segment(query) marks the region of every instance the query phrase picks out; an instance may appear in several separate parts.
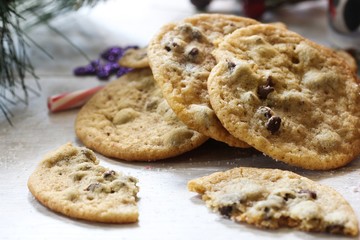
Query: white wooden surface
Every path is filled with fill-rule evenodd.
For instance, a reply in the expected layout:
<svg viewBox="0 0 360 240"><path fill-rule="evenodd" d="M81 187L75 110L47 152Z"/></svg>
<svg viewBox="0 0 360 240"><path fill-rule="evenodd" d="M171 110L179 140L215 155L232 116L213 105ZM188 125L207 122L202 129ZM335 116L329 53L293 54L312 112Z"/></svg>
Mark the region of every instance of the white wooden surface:
<svg viewBox="0 0 360 240"><path fill-rule="evenodd" d="M137 177L141 188L139 206L140 218L138 223L125 225L101 224L70 219L49 210L37 202L29 192L26 185L29 176L44 154L69 141L81 146L74 133L73 125L78 109L54 114L47 112L46 97L57 93L82 89L106 83L98 81L95 77L77 78L72 75L73 67L86 64L86 60L82 57L63 40L45 28L39 28L31 34L55 58L51 60L35 49L31 52L40 80L40 96L31 96L29 106L19 104L11 109L15 115L12 119L14 126L10 126L1 114L0 121L0 239L148 239L227 239L340 239L340 237L323 234L311 234L283 229L278 231L259 230L243 224L234 223L208 210L197 195L186 190L187 180L214 172L240 166L265 167L291 170L336 189L348 200L360 218L360 157L347 166L338 170L322 172L318 171L306 171L274 161L253 150L243 150L231 148L211 140L198 149L173 159L150 163L146 162L135 163L118 161L98 155L102 164ZM75 14L66 15L52 23L76 43L92 58L96 58L104 48L115 45L137 44L144 47L156 31L164 24L197 13L187 0L169 1L161 0L108 1L91 10L85 9ZM286 7L265 15L265 21L284 21L292 29L320 43L328 44L326 18L326 0ZM209 11L241 14L239 2L233 0L214 0ZM35 85L33 80L29 79L28 84Z"/></svg>

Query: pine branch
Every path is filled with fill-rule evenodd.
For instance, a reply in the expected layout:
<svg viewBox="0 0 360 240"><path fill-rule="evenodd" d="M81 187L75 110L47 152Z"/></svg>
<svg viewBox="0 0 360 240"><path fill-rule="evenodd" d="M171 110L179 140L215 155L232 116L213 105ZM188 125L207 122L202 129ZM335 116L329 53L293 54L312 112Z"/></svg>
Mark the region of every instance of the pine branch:
<svg viewBox="0 0 360 240"><path fill-rule="evenodd" d="M6 118L11 125L10 119L12 114L8 107L8 104L15 104L20 101L28 105L29 96L29 92L37 93L40 88L34 68L27 52L27 48L32 45L36 47L41 51L46 52L46 50L42 49L36 42L28 36L27 31L39 25L45 25L65 39L76 49L82 54L81 50L71 43L69 39L50 25L49 21L68 12L77 10L83 6L93 6L101 0L59 0L55 1L45 0L8 0L6 1L0 1L0 93L0 111ZM25 83L25 78L29 76L34 78L37 83L37 89L30 89Z"/></svg>

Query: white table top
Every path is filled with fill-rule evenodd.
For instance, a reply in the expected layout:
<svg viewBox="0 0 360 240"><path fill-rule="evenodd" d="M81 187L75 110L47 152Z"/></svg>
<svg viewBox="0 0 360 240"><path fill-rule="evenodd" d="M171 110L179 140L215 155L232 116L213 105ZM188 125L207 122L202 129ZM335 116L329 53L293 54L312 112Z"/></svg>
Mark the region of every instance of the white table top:
<svg viewBox="0 0 360 240"><path fill-rule="evenodd" d="M336 189L346 198L360 217L360 156L346 167L332 171L308 171L288 166L268 158L253 150L243 150L231 148L211 140L198 149L173 159L156 162L126 162L107 158L98 154L101 164L132 175L139 179L140 193L139 207L140 217L138 223L124 225L92 223L68 218L49 210L36 201L27 188L27 179L44 154L69 141L81 145L74 132L74 122L78 109L52 114L48 112L46 104L47 97L58 93L88 88L107 83L99 81L94 77L77 78L72 75L73 67L87 64L87 60L81 56L62 39L42 26L30 33L40 45L53 55L54 59L50 59L36 49L32 50L31 55L40 79L40 96L31 95L28 107L21 103L11 108L14 115L12 121L14 126L10 126L0 113L0 239L152 239L156 240L169 239L274 239L340 239L340 236L330 236L326 234L312 234L284 229L275 231L260 230L243 224L234 223L210 211L196 194L188 191L186 185L188 180L214 172L240 166L279 168L293 171ZM189 1L144 0L116 1L109 1L100 4L92 10L84 9L75 14L69 14L58 19L52 23L83 49L94 60L101 51L110 46L136 44L144 46L161 26L170 21L178 20L196 13ZM322 44L329 44L327 36L326 7L327 0L291 6L287 6L265 15L265 21L284 21L290 29ZM238 1L232 0L213 1L209 11L216 12L242 14ZM34 86L34 81L29 77L28 84Z"/></svg>

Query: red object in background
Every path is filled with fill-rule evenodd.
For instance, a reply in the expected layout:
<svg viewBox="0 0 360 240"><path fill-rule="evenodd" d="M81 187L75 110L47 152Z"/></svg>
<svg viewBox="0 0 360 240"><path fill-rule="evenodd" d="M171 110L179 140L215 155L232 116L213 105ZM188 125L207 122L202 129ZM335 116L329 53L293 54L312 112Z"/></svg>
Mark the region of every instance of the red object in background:
<svg viewBox="0 0 360 240"><path fill-rule="evenodd" d="M329 9L328 9L330 14L332 18L334 18L336 14L336 9L334 5L334 1L332 0L327 1L329 2L328 7L329 5Z"/></svg>
<svg viewBox="0 0 360 240"><path fill-rule="evenodd" d="M265 12L265 11L269 10L274 9L281 6L281 5L290 4L295 4L300 2L309 1L316 1L314 0L240 0L242 3L245 16L257 19L260 19Z"/></svg>
<svg viewBox="0 0 360 240"><path fill-rule="evenodd" d="M258 19L260 19L266 10L270 10L280 6L284 4L292 4L305 1L317 1L315 0L236 0L241 3L243 8L244 14L247 17ZM193 5L199 10L203 11L204 10L209 6L212 1L213 0L190 0ZM357 1L359 0L355 0L353 1Z"/></svg>
<svg viewBox="0 0 360 240"><path fill-rule="evenodd" d="M94 94L103 88L103 86L99 86L83 90L79 90L72 92L62 93L52 96L48 97L47 101L47 105L50 112L57 112L75 108L83 106Z"/></svg>
<svg viewBox="0 0 360 240"><path fill-rule="evenodd" d="M244 14L248 17L254 18L257 19L261 18L261 17L265 11L265 0L243 0L243 6Z"/></svg>

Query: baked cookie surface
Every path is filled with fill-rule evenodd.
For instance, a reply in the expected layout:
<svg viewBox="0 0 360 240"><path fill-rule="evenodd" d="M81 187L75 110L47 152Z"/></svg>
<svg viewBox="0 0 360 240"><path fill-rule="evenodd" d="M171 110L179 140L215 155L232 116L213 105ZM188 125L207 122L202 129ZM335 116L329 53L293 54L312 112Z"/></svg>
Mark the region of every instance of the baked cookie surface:
<svg viewBox="0 0 360 240"><path fill-rule="evenodd" d="M178 119L162 96L161 90L157 87L154 80L150 68L135 70L110 83L90 99L82 108L79 112L76 119L75 126L76 135L83 142L85 146L106 156L124 160L143 161L159 160L176 156L193 149L199 146L207 140L207 137L197 132L190 129Z"/></svg>
<svg viewBox="0 0 360 240"><path fill-rule="evenodd" d="M354 236L358 234L358 221L354 212L350 205L340 194L330 187L324 186L312 181L309 179L288 171L284 171L276 169L270 169L248 168L243 167L241 168L236 168L223 172L219 172L192 180L188 182L188 188L189 190L200 194L208 207L226 217L238 222L245 222L260 228L273 229L284 227L294 228L302 231L321 232L350 235Z"/></svg>
<svg viewBox="0 0 360 240"><path fill-rule="evenodd" d="M226 143L231 146L248 147L248 145L234 137L223 127L211 107L207 89L207 79L212 68L216 63L214 58L211 53L219 40L236 29L249 25L258 23L254 20L227 15L213 14L201 14L187 18L180 22L166 24L153 38L148 47L148 57L155 79L159 84L167 101L171 107L181 120L191 128L196 130L212 138Z"/></svg>
<svg viewBox="0 0 360 240"><path fill-rule="evenodd" d="M219 63L214 67L208 80L208 88L212 106L223 125L230 133L271 157L293 165L308 169L331 169L343 166L360 154L360 89L354 74L341 58L336 55L333 51L318 45L288 30L269 25L258 24L237 30L226 38L214 52Z"/></svg>
<svg viewBox="0 0 360 240"><path fill-rule="evenodd" d="M353 72L356 74L358 73L358 65L356 59L348 52L344 50L334 50L337 55L343 58Z"/></svg>
<svg viewBox="0 0 360 240"><path fill-rule="evenodd" d="M28 182L28 186L31 192L40 203L56 212L58 212L70 217L92 221L114 223L130 223L138 221L137 193L140 190L136 184L138 180L133 177L125 175L123 173L108 169L99 165L99 161L91 150L83 147L76 147L68 143L47 155L41 162L29 178Z"/></svg>
<svg viewBox="0 0 360 240"><path fill-rule="evenodd" d="M133 68L148 68L149 66L149 64L147 54L147 47L143 47L145 48L139 48L137 49L133 48L129 48L120 59L119 62L120 65L124 67Z"/></svg>

